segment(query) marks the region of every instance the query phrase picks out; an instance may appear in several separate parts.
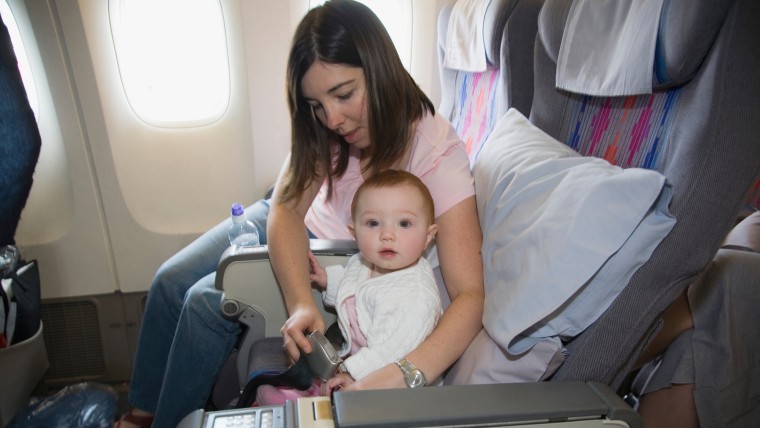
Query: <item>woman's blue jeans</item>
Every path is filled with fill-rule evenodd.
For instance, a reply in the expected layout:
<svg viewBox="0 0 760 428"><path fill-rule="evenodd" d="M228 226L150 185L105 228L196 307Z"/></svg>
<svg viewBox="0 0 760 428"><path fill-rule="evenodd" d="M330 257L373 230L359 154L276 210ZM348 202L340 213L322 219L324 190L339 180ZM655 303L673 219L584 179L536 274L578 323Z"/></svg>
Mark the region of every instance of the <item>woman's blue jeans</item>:
<svg viewBox="0 0 760 428"><path fill-rule="evenodd" d="M204 234L169 259L159 268L149 291L138 342L129 395L130 403L140 409L155 413L154 428L174 427L189 413L205 406L216 379L238 338L241 329L238 323L222 318L219 308L222 292L214 288L215 273L221 254L230 246L227 234L231 221L227 219ZM261 243L266 244L266 220L269 209L269 201L262 200L245 209L246 215L258 228Z"/></svg>

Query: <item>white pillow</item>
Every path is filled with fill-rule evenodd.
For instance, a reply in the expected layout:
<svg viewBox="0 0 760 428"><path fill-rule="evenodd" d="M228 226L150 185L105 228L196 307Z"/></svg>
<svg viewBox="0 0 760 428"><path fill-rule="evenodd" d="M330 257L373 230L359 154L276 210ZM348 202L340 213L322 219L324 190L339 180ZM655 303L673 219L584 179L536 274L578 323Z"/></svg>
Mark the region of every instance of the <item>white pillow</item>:
<svg viewBox="0 0 760 428"><path fill-rule="evenodd" d="M637 168L622 169L596 157L583 157L564 144L558 142L536 127L516 110L510 109L496 125L485 145L474 168L477 203L484 240L482 248L486 296L483 323L490 336L511 354L522 353L539 340L559 340L577 335L601 315L625 286L633 274L650 256L654 249L673 227L675 220L667 210L673 190L659 172Z"/></svg>

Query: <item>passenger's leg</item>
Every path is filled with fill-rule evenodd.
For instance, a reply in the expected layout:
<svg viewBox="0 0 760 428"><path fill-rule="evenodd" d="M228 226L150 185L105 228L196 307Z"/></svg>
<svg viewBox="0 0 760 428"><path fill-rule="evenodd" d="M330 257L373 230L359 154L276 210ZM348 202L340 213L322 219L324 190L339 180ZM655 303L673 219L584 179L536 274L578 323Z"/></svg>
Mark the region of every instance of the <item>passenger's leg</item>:
<svg viewBox="0 0 760 428"><path fill-rule="evenodd" d="M665 428L678 427L687 428L700 426L697 416L696 406L694 400L694 384L674 384L668 388L662 389L648 394L642 397L639 410L642 420L644 428Z"/></svg>
<svg viewBox="0 0 760 428"><path fill-rule="evenodd" d="M0 18L0 89L0 146L0 207L0 247L15 243L15 235L22 211L25 205L31 189L34 171L39 157L41 146L40 134L22 82L15 54L7 28Z"/></svg>
<svg viewBox="0 0 760 428"><path fill-rule="evenodd" d="M164 263L159 269L149 292L136 352L129 395L129 400L139 414L156 412L162 388L171 388L175 391L185 387L181 384L172 384L165 375L171 354L172 361L181 361L182 357L172 353L172 342L183 340L188 329L181 319L182 313L210 313L200 317L209 324L209 329L227 329L233 344L240 329L223 319L218 323L220 294L213 292L214 274L222 252L229 247L227 231L231 221L227 219L204 234ZM265 228L269 204L262 200L246 209L247 217L257 226L262 243L266 242ZM197 282L195 298L188 292ZM202 354L191 353L187 358L202 358ZM216 371L208 375L215 377ZM198 332L201 338L205 333ZM222 344L224 350L227 344Z"/></svg>
<svg viewBox="0 0 760 428"><path fill-rule="evenodd" d="M129 397L130 403L140 409L150 412L155 412L171 347L188 290L197 282L215 271L220 255L229 245L226 233L230 221L225 221L207 232L165 262L159 269L150 288L142 321L132 374Z"/></svg>
<svg viewBox="0 0 760 428"><path fill-rule="evenodd" d="M760 255L749 251L720 250L708 268L690 288L688 296L695 326L685 346L678 346L681 338L668 348L665 357L680 353L678 363L672 370L657 370L668 382L664 388L656 387L642 397L640 411L646 426L652 425L676 415L686 422L694 420L705 426L760 426L760 407L756 406L760 382L760 360L754 357L760 354L760 343L757 338L760 320L755 313L760 305Z"/></svg>
<svg viewBox="0 0 760 428"><path fill-rule="evenodd" d="M694 359L694 398L700 422L704 426L760 426L760 357L760 343L757 332L760 328L760 318L757 314L760 303L760 253L724 249L719 251L708 268L701 277L701 281L694 284L689 291L689 301L694 317L693 355Z"/></svg>
<svg viewBox="0 0 760 428"><path fill-rule="evenodd" d="M263 199L246 208L246 217L257 227L259 235L259 241L262 245L267 243L266 227L266 223L269 211L270 205L269 199Z"/></svg>
<svg viewBox="0 0 760 428"><path fill-rule="evenodd" d="M182 418L191 412L205 406L218 374L235 344L241 330L238 322L226 320L221 315L219 308L222 292L214 288L215 274L210 274L191 288L187 295L185 305L181 313L169 354L154 422L157 427L165 426L172 427L176 426Z"/></svg>
<svg viewBox="0 0 760 428"><path fill-rule="evenodd" d="M686 290L664 311L662 317L663 325L661 329L649 345L643 350L634 367L639 368L663 353L674 340L684 332L693 327L693 322Z"/></svg>
<svg viewBox="0 0 760 428"><path fill-rule="evenodd" d="M658 367L654 372L648 372L649 367L645 367L640 375L651 377L647 382L634 392L640 396L638 411L641 417L645 427L674 426L684 427L699 426L693 393L694 389L694 365L692 341L694 330L690 329L683 333L671 344L663 355ZM634 383L641 383L642 379Z"/></svg>

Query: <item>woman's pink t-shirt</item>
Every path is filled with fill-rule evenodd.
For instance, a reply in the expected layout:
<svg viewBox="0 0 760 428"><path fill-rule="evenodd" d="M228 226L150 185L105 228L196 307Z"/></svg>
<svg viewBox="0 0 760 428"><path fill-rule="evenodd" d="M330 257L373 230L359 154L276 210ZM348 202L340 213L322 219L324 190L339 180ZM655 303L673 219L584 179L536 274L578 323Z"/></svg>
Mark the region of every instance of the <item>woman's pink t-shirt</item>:
<svg viewBox="0 0 760 428"><path fill-rule="evenodd" d="M425 183L432 195L435 205L435 216L438 217L449 209L463 200L475 194L473 178L464 145L448 121L438 114L432 115L428 114L420 121L413 140L409 162L405 169L419 177ZM353 239L347 226L351 221L351 203L356 190L364 181L360 169L360 151L352 147L346 172L341 178L333 182L333 196L328 202L326 181L320 190L306 216L305 223L308 229L318 238L329 239Z"/></svg>

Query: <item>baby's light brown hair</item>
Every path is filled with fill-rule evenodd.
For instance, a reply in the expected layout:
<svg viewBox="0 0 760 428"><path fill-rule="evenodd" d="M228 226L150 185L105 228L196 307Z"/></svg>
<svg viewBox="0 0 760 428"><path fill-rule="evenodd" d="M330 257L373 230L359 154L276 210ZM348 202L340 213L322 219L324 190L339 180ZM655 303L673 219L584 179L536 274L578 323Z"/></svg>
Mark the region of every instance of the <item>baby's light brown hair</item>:
<svg viewBox="0 0 760 428"><path fill-rule="evenodd" d="M435 211L433 198L425 184L415 175L406 171L390 169L382 171L375 174L360 185L353 198L351 208L352 217L356 218L357 201L359 197L365 190L370 189L406 186L416 189L422 198L429 224L433 224L435 220L434 213Z"/></svg>

